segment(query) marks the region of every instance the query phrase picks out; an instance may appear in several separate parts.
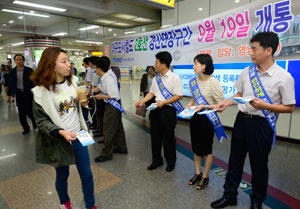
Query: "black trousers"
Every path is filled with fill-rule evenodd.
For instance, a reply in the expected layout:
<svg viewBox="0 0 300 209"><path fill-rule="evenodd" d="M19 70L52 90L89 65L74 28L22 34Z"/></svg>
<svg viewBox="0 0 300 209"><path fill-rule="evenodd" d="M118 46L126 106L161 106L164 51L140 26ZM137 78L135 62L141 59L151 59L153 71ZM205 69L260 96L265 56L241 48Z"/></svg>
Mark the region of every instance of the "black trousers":
<svg viewBox="0 0 300 209"><path fill-rule="evenodd" d="M152 163L162 163L163 161L161 154L161 150L163 145L164 155L168 165L175 165L176 159L176 146L175 131L176 121L177 123L176 116L176 111L173 107L169 106L164 106L163 108L152 110L150 113L151 138L152 154Z"/></svg>
<svg viewBox="0 0 300 209"><path fill-rule="evenodd" d="M16 99L19 115L19 120L24 130L26 130L30 129L30 127L27 122L27 116L31 119L33 127L34 128L36 128L36 124L34 119L33 116L32 101L32 97L29 98L25 96L25 92L21 90L17 89L16 92Z"/></svg>
<svg viewBox="0 0 300 209"><path fill-rule="evenodd" d="M105 108L105 102L102 100L96 100L96 111L95 115L96 119L97 129L100 134L103 134L103 120Z"/></svg>
<svg viewBox="0 0 300 209"><path fill-rule="evenodd" d="M127 151L127 147L126 142L125 133L122 121L122 113L117 109L111 105L107 103L105 103L105 108L103 121L103 125L104 143L105 147L102 150L100 155L103 156L111 156L113 153L114 148L117 148L124 151Z"/></svg>
<svg viewBox="0 0 300 209"><path fill-rule="evenodd" d="M240 111L236 118L232 134L231 150L230 153L228 169L224 186L224 198L232 200L236 200L238 194L237 190L239 186L242 177L245 158L248 152L249 156L252 175L251 181L253 193L251 196L251 200L256 203L262 203L266 197L268 181L268 156L271 149L273 137L273 131L266 119L262 117L250 118L245 117Z"/></svg>

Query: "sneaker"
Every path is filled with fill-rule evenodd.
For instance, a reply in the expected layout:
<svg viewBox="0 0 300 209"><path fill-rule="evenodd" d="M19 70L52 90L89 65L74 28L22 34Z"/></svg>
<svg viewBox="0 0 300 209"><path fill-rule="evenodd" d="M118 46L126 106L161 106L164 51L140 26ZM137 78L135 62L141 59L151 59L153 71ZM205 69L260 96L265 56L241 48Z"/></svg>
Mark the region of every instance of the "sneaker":
<svg viewBox="0 0 300 209"><path fill-rule="evenodd" d="M193 185L200 181L202 178L202 173L198 174L199 175L196 174L190 179L188 183L189 185Z"/></svg>
<svg viewBox="0 0 300 209"><path fill-rule="evenodd" d="M60 209L72 209L71 203L70 200L69 201L61 205L60 204Z"/></svg>
<svg viewBox="0 0 300 209"><path fill-rule="evenodd" d="M99 207L95 206L91 209L99 209L97 208Z"/></svg>
<svg viewBox="0 0 300 209"><path fill-rule="evenodd" d="M209 182L209 178L208 177L206 178L202 178L198 183L196 187L196 189L201 190L207 187L207 186Z"/></svg>

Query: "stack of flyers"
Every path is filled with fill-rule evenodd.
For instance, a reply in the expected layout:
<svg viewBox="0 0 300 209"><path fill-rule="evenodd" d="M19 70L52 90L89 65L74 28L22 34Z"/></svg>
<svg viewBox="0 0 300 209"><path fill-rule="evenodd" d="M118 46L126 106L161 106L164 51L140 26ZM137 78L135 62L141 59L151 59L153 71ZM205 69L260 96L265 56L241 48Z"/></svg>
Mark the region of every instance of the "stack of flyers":
<svg viewBox="0 0 300 209"><path fill-rule="evenodd" d="M151 105L146 108L146 110L151 111L149 110L153 110L157 108L157 103L152 103Z"/></svg>
<svg viewBox="0 0 300 209"><path fill-rule="evenodd" d="M184 119L192 118L196 111L196 106L193 106L189 108L186 108L181 112L176 116Z"/></svg>
<svg viewBox="0 0 300 209"><path fill-rule="evenodd" d="M92 144L96 143L95 142L89 133L83 130L78 133L77 134L77 138L80 142L83 145L81 146L86 146Z"/></svg>
<svg viewBox="0 0 300 209"><path fill-rule="evenodd" d="M246 104L252 100L252 99L241 97L232 97L232 100L237 103L244 104Z"/></svg>
<svg viewBox="0 0 300 209"><path fill-rule="evenodd" d="M215 112L215 110L205 110L197 113L197 114L201 115L205 114L209 114L210 113Z"/></svg>

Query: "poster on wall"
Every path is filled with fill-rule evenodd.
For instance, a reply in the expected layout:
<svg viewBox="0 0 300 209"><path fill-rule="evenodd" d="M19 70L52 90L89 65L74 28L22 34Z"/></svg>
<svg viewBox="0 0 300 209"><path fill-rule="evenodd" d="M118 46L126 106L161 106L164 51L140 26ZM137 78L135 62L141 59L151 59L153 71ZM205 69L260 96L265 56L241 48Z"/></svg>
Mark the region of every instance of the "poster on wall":
<svg viewBox="0 0 300 209"><path fill-rule="evenodd" d="M249 45L250 38L256 33L264 31L272 31L278 33L280 40L280 44L275 54L275 59L279 61L285 61L283 68L290 72L295 79L296 90L300 85L295 63L290 64L290 60L300 60L300 1L294 0L267 0L265 1L257 1L252 3L220 14L195 21L182 25L166 29L134 35L120 37L110 40L110 56L114 66L141 66L154 65L155 59L155 54L161 51L167 51L171 53L173 58L172 64L174 71L181 77L184 90L184 95L190 95L187 85L188 81L192 78L194 73L192 68L194 57L198 54L210 54L213 58L215 65L215 71L213 75L221 82L226 99L231 96L237 91L234 87L234 83L243 69L251 64L251 48ZM300 94L296 93L297 106L300 106Z"/></svg>

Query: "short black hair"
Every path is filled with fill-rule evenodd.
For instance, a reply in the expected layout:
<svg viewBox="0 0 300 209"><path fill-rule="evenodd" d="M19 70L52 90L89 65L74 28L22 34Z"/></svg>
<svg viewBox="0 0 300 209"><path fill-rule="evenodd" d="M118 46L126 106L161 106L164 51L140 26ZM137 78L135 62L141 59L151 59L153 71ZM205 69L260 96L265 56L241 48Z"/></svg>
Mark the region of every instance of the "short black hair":
<svg viewBox="0 0 300 209"><path fill-rule="evenodd" d="M149 69L149 68L153 68L153 71L155 71L155 68L152 66L147 66L146 69L147 73Z"/></svg>
<svg viewBox="0 0 300 209"><path fill-rule="evenodd" d="M21 56L23 60L24 61L25 61L25 57L21 54L17 54L14 56L14 60L15 60L17 56Z"/></svg>
<svg viewBox="0 0 300 209"><path fill-rule="evenodd" d="M207 65L206 66L205 71L203 73L207 75L211 75L214 71L214 68L213 61L210 55L208 54L200 54L196 56L195 55L194 61L194 63L196 59L200 64L204 65L203 64Z"/></svg>
<svg viewBox="0 0 300 209"><path fill-rule="evenodd" d="M92 56L89 58L89 62L90 62L94 65L95 65L96 61L100 58L96 56Z"/></svg>
<svg viewBox="0 0 300 209"><path fill-rule="evenodd" d="M110 59L108 57L104 56L103 56L99 58L98 58L95 63L96 67L101 69L103 72L107 72L109 70L110 64Z"/></svg>
<svg viewBox="0 0 300 209"><path fill-rule="evenodd" d="M160 52L155 55L156 59L158 59L159 60L161 64L166 64L167 68L171 67L170 66L171 61L172 63L172 57L170 53L166 51L161 51L163 52Z"/></svg>
<svg viewBox="0 0 300 209"><path fill-rule="evenodd" d="M273 32L259 32L251 38L250 43L252 44L254 42L259 42L261 47L263 47L265 49L271 47L272 49L272 56L276 52L279 44L279 38L277 34Z"/></svg>
<svg viewBox="0 0 300 209"><path fill-rule="evenodd" d="M87 57L83 59L83 61L87 66L89 63L89 57Z"/></svg>

